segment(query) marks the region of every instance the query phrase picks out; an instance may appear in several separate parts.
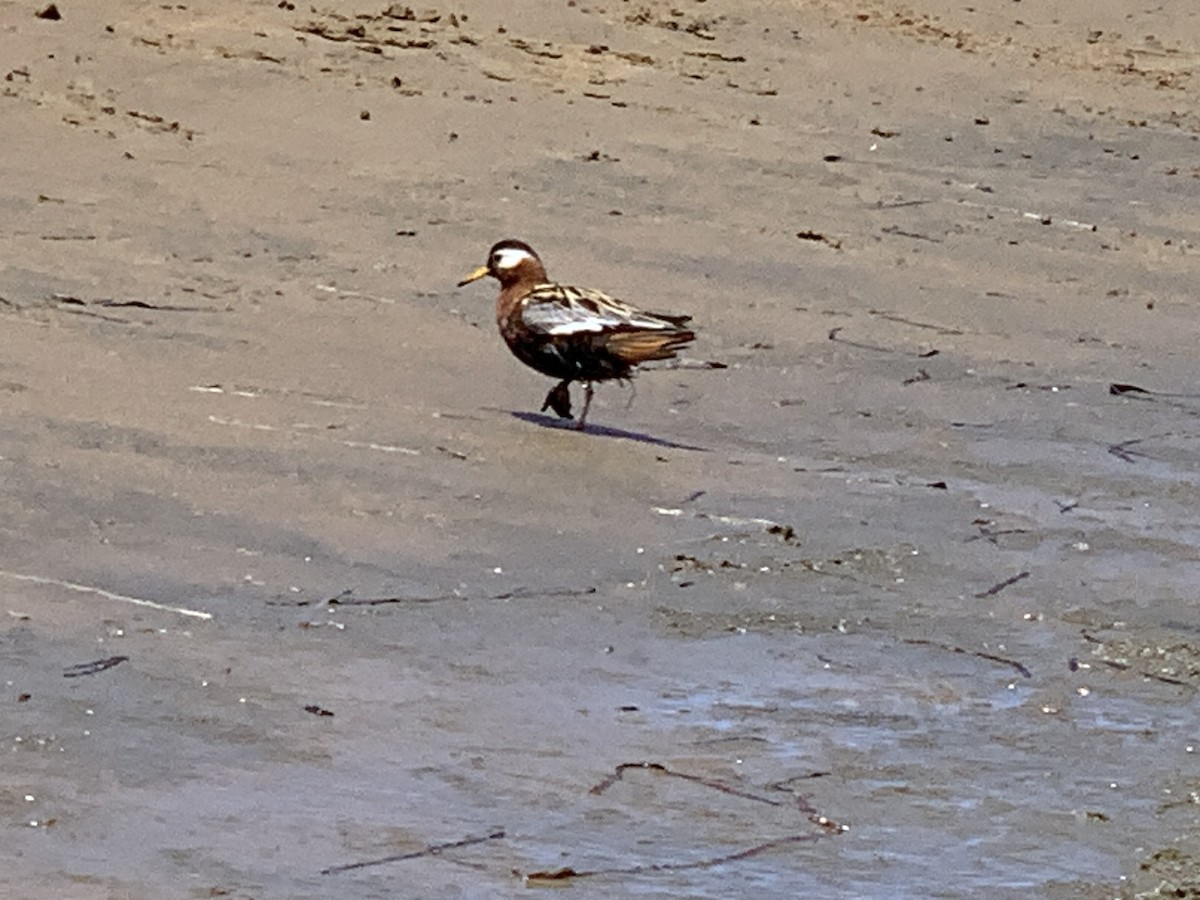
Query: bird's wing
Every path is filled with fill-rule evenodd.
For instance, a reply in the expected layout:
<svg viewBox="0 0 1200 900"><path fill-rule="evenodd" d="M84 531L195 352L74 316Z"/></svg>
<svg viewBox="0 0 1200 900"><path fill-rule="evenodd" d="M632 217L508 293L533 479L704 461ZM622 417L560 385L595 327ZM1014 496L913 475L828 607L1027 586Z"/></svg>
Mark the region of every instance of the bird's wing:
<svg viewBox="0 0 1200 900"><path fill-rule="evenodd" d="M521 321L533 331L552 336L634 330L662 331L678 329L687 317L666 317L644 312L598 291L555 284L544 284L536 287L521 301Z"/></svg>

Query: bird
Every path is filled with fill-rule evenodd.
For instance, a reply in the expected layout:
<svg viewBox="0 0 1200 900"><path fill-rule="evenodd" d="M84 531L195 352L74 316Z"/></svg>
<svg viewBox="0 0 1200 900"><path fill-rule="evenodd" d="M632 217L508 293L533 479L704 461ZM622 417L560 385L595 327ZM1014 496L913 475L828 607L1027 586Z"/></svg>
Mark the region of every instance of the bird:
<svg viewBox="0 0 1200 900"><path fill-rule="evenodd" d="M638 364L676 358L677 352L695 339L695 333L688 326L691 316L647 312L595 290L550 282L543 262L529 244L517 239L504 239L491 247L486 262L458 283L459 288L490 275L498 280L501 288L496 304L496 317L500 332L510 350L522 363L560 382L548 392L541 410L551 409L562 419L572 419L570 384L576 381L584 383L584 407L574 427L584 430L596 382L631 379Z"/></svg>

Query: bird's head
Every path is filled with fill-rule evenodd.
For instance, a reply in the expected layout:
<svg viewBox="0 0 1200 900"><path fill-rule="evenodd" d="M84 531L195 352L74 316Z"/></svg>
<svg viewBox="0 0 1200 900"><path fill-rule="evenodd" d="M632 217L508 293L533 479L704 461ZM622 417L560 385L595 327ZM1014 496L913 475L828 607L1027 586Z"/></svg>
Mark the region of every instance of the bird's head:
<svg viewBox="0 0 1200 900"><path fill-rule="evenodd" d="M495 244L489 252L486 265L479 267L457 284L461 287L489 275L499 280L503 288L522 281L541 282L546 280L545 269L536 252L527 244L519 240L507 239Z"/></svg>

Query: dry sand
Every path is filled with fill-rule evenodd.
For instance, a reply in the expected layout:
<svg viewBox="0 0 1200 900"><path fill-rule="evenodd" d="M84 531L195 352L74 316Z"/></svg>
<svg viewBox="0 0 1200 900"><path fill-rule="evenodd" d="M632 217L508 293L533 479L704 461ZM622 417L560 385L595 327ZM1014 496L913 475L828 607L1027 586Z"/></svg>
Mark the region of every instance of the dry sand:
<svg viewBox="0 0 1200 900"><path fill-rule="evenodd" d="M3 683L0 895L16 898L512 897L551 872L583 896L1130 897L1200 891L1200 582L1199 141L1200 10L1194 3L769 0L482 2L440 8L213 1L196 4L60 0L56 20L26 2L0 2L0 329ZM491 320L493 287L453 288L497 239L529 240L556 276L698 321L693 366L645 373L631 390L603 386L584 435L534 414L549 384L507 354Z"/></svg>

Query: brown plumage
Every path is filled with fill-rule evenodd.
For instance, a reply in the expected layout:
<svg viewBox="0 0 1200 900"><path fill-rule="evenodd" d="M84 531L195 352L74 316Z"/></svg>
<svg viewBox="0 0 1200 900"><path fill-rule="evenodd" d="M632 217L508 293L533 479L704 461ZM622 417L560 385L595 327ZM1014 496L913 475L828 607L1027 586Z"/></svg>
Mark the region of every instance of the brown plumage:
<svg viewBox="0 0 1200 900"><path fill-rule="evenodd" d="M670 359L696 336L687 326L691 317L645 312L597 291L551 283L540 259L527 243L509 239L499 242L489 250L488 262L459 283L459 287L489 275L500 281L501 289L495 308L500 332L513 354L527 366L560 381L547 395L542 410L551 409L562 418L572 418L569 383L580 380L585 386L585 403L576 427L584 428L595 382L632 377L636 366L644 362Z"/></svg>

